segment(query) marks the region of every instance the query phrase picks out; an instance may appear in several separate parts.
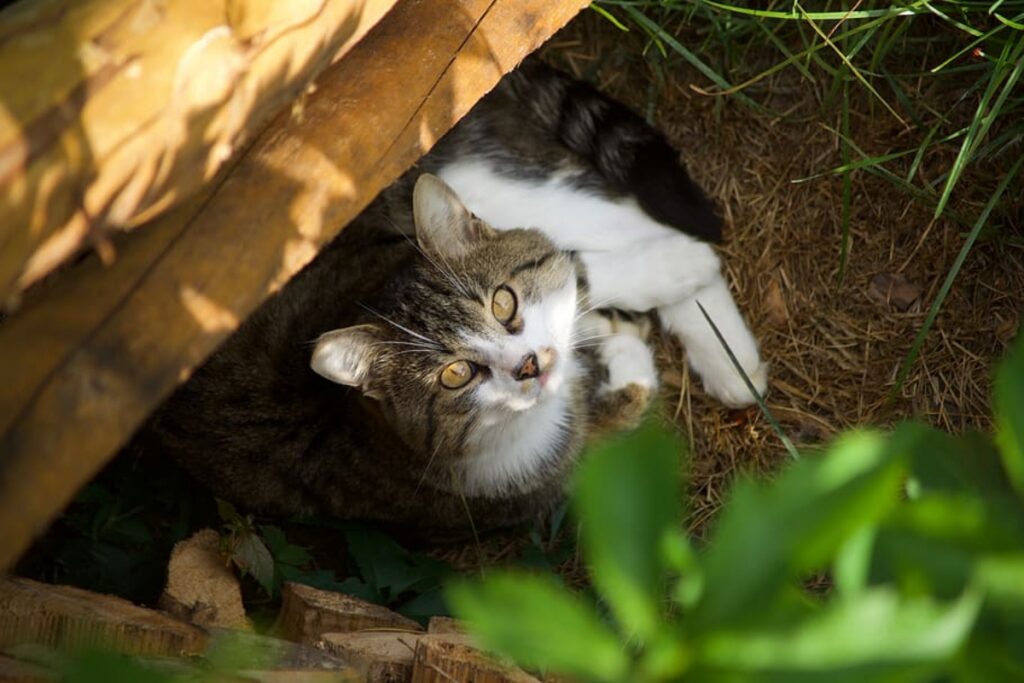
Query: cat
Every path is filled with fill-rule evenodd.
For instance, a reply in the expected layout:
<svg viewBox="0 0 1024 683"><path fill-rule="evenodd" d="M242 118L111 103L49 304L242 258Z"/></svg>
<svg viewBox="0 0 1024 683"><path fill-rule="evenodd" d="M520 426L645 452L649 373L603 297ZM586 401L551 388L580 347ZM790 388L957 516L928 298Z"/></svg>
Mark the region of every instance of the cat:
<svg viewBox="0 0 1024 683"><path fill-rule="evenodd" d="M698 299L711 314L759 392L765 389L766 367L720 273L719 259L705 240L718 239L721 220L662 135L625 107L535 59L529 59L480 102L421 162L375 200L323 253L266 303L174 394L137 435L135 445L173 457L221 497L264 513L375 520L402 530L405 537L446 538L513 525L540 516L561 500L572 465L588 440L600 433L636 425L657 389L657 372L647 339L652 308L666 330L679 336L707 391L729 405L746 405L752 397L696 306Z"/></svg>

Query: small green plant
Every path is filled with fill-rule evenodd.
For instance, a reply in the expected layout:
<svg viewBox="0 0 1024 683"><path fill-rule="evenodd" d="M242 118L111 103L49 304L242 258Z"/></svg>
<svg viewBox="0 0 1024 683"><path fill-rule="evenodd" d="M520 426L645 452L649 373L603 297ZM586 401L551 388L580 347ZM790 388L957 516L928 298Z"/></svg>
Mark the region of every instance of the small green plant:
<svg viewBox="0 0 1024 683"><path fill-rule="evenodd" d="M698 550L680 533L679 441L655 425L597 449L583 464L576 483L573 508L582 526L582 546L600 603L594 606L563 588L551 577L520 572L491 572L484 580L452 582L447 595L453 610L485 646L526 666L591 681L741 680L831 681L1018 680L1024 677L1024 340L1003 364L996 381L997 428L995 442L979 434L952 436L919 424L906 424L889 433L859 432L842 436L824 455L804 457L769 484L746 479L736 485L706 548ZM814 593L803 588L808 578L824 574L831 579L831 589Z"/></svg>

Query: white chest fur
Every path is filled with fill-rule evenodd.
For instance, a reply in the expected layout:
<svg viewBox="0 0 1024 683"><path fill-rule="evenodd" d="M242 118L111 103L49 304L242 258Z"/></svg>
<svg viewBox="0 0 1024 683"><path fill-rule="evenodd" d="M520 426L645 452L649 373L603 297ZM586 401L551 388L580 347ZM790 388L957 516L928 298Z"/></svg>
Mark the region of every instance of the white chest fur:
<svg viewBox="0 0 1024 683"><path fill-rule="evenodd" d="M467 439L467 455L463 465L461 487L464 494L472 496L499 497L514 492L526 492L537 487L539 479L536 475L554 459L563 455L563 450L560 446L570 422L572 413L572 384L578 370L572 363L561 389L529 410L518 412L508 412L499 417L481 420L472 428Z"/></svg>

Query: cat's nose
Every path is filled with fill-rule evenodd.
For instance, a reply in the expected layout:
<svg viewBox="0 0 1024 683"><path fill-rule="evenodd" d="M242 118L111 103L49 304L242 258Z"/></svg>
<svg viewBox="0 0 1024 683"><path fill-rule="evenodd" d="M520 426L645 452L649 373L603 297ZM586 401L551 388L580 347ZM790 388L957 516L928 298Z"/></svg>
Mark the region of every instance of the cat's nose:
<svg viewBox="0 0 1024 683"><path fill-rule="evenodd" d="M536 378L540 373L539 363L535 352L529 352L520 362L513 371L513 376L515 380L520 381Z"/></svg>

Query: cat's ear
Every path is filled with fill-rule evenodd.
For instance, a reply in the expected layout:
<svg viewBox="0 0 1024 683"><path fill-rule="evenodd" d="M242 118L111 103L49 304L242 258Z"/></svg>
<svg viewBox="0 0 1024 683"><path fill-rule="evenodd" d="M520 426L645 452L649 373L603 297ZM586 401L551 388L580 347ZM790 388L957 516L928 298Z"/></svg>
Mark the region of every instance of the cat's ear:
<svg viewBox="0 0 1024 683"><path fill-rule="evenodd" d="M320 375L336 383L360 389L365 395L376 398L371 381L373 365L378 355L379 329L371 323L334 330L323 334L317 341L311 360L311 368Z"/></svg>
<svg viewBox="0 0 1024 683"><path fill-rule="evenodd" d="M494 236L495 230L477 218L465 207L452 189L438 177L430 174L423 174L418 178L413 195L413 204L417 238L421 248L426 252L448 258L460 258L481 242Z"/></svg>

